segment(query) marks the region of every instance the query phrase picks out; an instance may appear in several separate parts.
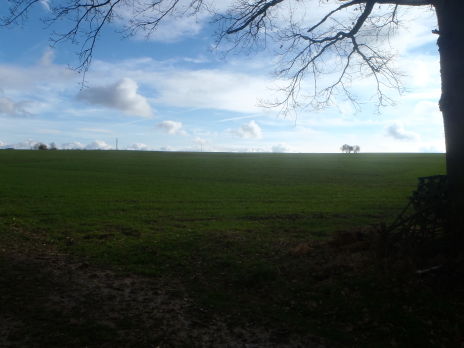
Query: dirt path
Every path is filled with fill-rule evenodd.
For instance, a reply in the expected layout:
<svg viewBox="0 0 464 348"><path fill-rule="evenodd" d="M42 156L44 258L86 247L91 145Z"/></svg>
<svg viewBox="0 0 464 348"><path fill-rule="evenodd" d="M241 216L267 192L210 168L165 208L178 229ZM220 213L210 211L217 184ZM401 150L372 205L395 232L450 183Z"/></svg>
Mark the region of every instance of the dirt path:
<svg viewBox="0 0 464 348"><path fill-rule="evenodd" d="M23 252L0 248L0 347L276 347L326 347L321 341L310 337L289 337L267 329L247 326L241 327L230 327L223 321L199 308L188 297L181 284L177 282L124 274L95 266L69 256L46 250Z"/></svg>

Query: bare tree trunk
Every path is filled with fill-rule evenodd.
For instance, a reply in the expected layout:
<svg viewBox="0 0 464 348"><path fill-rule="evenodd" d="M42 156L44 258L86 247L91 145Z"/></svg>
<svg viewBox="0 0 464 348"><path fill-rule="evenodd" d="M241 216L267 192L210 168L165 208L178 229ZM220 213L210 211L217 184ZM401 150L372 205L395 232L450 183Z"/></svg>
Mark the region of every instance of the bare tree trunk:
<svg viewBox="0 0 464 348"><path fill-rule="evenodd" d="M440 101L440 108L443 114L446 140L446 153L448 184L448 195L449 199L447 231L457 249L462 251L464 247L464 20L464 0L439 0L436 7L439 29L439 37L438 42L440 57L442 88L442 95Z"/></svg>

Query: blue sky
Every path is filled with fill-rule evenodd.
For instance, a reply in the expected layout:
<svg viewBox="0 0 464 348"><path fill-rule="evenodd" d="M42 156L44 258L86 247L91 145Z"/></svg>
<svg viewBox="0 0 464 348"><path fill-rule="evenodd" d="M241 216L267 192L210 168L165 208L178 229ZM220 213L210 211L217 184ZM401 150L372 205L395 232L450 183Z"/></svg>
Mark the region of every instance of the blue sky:
<svg viewBox="0 0 464 348"><path fill-rule="evenodd" d="M196 21L192 19L177 20L161 28L161 32L147 40L140 37L121 39L118 22L107 28L98 42L93 63L86 76L86 88L80 88L81 76L67 67L76 63L76 46L67 43L51 48L48 40L50 31L37 18L47 14L47 6L36 6L26 25L0 30L0 121L0 147L28 148L36 142L53 143L62 148L112 149L117 137L120 149L186 151L293 152L337 152L344 143L361 146L361 152L445 152L443 125L438 107L440 92L439 61L435 36L431 32L436 26L431 9L409 9L403 13L403 27L390 38L390 49L397 53L396 66L403 76L401 81L406 92L401 95L392 93L396 105L383 108L379 114L371 97L372 86L368 80L354 80L352 86L362 104L359 110L340 96L331 107L320 110L303 109L283 117L277 110L260 107L260 101L276 98L278 82L272 76L276 61L269 51L258 51L250 55L240 53L224 57L221 50L214 49L214 28L205 16Z"/></svg>

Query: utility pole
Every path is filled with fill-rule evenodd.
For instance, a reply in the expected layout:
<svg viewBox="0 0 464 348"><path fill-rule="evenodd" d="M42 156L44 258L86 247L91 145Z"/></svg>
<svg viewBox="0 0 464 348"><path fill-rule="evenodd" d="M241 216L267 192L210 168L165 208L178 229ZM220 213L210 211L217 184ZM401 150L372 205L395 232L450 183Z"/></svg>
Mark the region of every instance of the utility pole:
<svg viewBox="0 0 464 348"><path fill-rule="evenodd" d="M118 138L116 138L116 150L118 150Z"/></svg>

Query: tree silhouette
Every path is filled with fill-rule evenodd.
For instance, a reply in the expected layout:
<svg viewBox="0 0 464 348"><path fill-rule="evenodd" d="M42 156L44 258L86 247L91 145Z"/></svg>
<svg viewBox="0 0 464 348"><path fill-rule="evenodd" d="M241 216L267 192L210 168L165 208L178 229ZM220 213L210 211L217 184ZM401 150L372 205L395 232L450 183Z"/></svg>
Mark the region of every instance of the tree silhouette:
<svg viewBox="0 0 464 348"><path fill-rule="evenodd" d="M343 152L348 153L354 152L352 153L359 153L360 151L360 146L356 145L352 146L347 144L345 144L339 149Z"/></svg>
<svg viewBox="0 0 464 348"><path fill-rule="evenodd" d="M34 150L48 150L48 148L46 144L42 143L36 143L33 147Z"/></svg>
<svg viewBox="0 0 464 348"><path fill-rule="evenodd" d="M400 89L398 76L392 67L392 55L382 47L383 39L394 31L399 24L398 12L400 7L415 6L425 6L435 11L439 27L433 32L437 34L441 62L442 94L439 105L444 117L448 182L448 221L446 229L462 245L464 238L464 138L464 65L462 61L464 49L464 23L461 18L464 13L464 0L306 0L233 0L228 10L214 15L219 27L218 40L231 49L253 49L264 43L273 43L279 58L277 77L290 82L282 89L284 97L270 104L286 109L309 106L320 108L332 103L336 94L341 92L356 104L356 98L349 89L351 80L361 75L375 81L378 105L388 105L391 101L386 92L389 88ZM67 31L52 36L54 43L68 40L81 43L79 63L76 68L85 73L91 63L96 41L105 25L116 18L123 19L122 13L131 15L126 22L125 33L129 35L142 31L148 35L156 30L166 19L178 16L195 16L211 9L215 1L201 0L60 0L52 3L51 14L47 21L71 20ZM29 10L42 0L9 0L10 14L2 18L2 25L7 26L25 18ZM305 5L308 13L317 8L326 11L316 19L304 16L294 9L301 4ZM302 100L299 96L303 91L307 95ZM282 21L282 13L288 14Z"/></svg>
<svg viewBox="0 0 464 348"><path fill-rule="evenodd" d="M353 147L347 144L345 144L339 149L343 152L346 153L351 153L353 151Z"/></svg>

